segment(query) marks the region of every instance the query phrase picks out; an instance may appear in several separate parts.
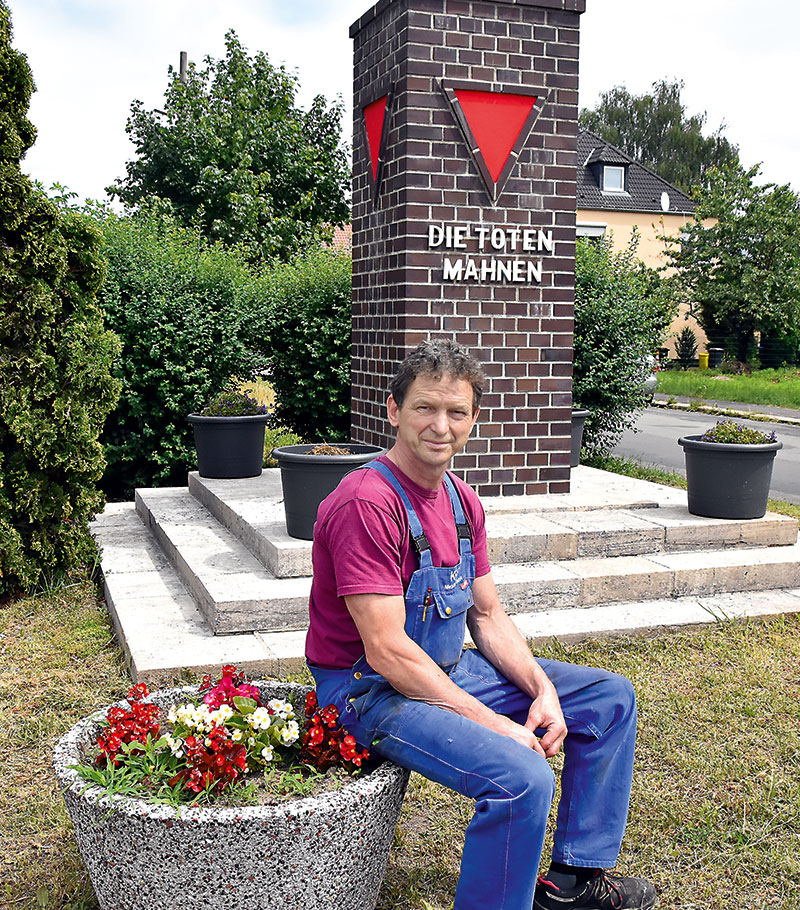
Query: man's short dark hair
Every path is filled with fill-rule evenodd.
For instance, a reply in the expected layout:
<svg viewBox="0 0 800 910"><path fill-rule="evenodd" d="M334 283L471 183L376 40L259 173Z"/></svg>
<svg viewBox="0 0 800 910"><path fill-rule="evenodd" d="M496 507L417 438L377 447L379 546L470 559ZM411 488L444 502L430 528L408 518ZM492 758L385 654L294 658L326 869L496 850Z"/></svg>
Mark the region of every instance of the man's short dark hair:
<svg viewBox="0 0 800 910"><path fill-rule="evenodd" d="M481 363L477 359L468 349L449 338L435 337L421 342L417 346L404 360L390 385L391 394L398 406L402 407L408 389L417 377L423 375L431 375L437 378L447 375L455 379L464 379L471 384L473 392L473 414L477 411L484 390L485 376Z"/></svg>

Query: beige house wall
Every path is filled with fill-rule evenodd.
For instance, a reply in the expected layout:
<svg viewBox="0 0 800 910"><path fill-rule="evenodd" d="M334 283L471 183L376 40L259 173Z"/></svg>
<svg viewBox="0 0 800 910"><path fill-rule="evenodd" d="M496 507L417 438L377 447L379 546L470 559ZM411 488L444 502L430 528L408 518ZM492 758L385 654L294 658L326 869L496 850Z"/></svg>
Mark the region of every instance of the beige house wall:
<svg viewBox="0 0 800 910"><path fill-rule="evenodd" d="M577 212L578 234L584 228L591 228L593 233L603 227L603 235L611 237L614 250L619 252L627 247L634 226L638 226L641 236L637 252L640 259L651 268L660 268L666 265L665 242L660 237L678 235L682 227L692 220L691 216L667 213L663 214L583 209L579 208ZM687 316L688 304L681 304L677 315L670 327L664 346L668 348L670 358L675 356L675 337L688 324L693 330L697 338L699 352L707 349L707 338L694 316Z"/></svg>

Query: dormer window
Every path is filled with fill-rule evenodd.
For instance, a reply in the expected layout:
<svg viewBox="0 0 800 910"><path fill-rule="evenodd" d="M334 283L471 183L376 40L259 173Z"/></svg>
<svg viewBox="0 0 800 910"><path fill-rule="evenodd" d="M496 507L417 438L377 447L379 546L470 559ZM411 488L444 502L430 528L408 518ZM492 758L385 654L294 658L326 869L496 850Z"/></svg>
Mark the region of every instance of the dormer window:
<svg viewBox="0 0 800 910"><path fill-rule="evenodd" d="M622 193L626 192L626 168L623 166L607 164L603 166L603 182L602 189L604 192L617 193Z"/></svg>

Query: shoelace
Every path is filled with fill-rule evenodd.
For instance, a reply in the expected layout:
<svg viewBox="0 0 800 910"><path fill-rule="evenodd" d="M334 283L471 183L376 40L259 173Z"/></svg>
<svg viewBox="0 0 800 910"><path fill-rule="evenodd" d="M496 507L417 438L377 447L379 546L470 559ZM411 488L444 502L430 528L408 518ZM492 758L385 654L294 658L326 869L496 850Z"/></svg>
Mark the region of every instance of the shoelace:
<svg viewBox="0 0 800 910"><path fill-rule="evenodd" d="M620 889L614 882L615 877L610 875L603 870L598 870L594 877L590 882L590 890L591 896L599 900L607 898L610 902L612 907L621 908L623 903L623 898Z"/></svg>

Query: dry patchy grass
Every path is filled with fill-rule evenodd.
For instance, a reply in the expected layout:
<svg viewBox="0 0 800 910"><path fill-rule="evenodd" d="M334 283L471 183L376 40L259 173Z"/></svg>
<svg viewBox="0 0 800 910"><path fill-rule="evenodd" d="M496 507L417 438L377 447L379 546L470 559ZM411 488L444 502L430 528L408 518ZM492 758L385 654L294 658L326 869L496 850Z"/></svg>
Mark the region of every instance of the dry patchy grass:
<svg viewBox="0 0 800 910"><path fill-rule="evenodd" d="M601 666L623 673L635 683L640 703L640 731L630 821L618 868L651 877L661 892L660 908L674 910L798 910L800 898L800 617L786 616L768 622L721 623L704 630L592 642L568 647L554 641L543 656ZM50 765L51 744L77 719L123 695L129 684L103 608L90 582L81 581L71 588L8 603L0 609L0 723L5 734L0 759L0 905L15 908L53 907L92 910L97 906L80 860ZM471 802L415 775L410 784L378 910L448 910L453 900L464 833L471 814Z"/></svg>

